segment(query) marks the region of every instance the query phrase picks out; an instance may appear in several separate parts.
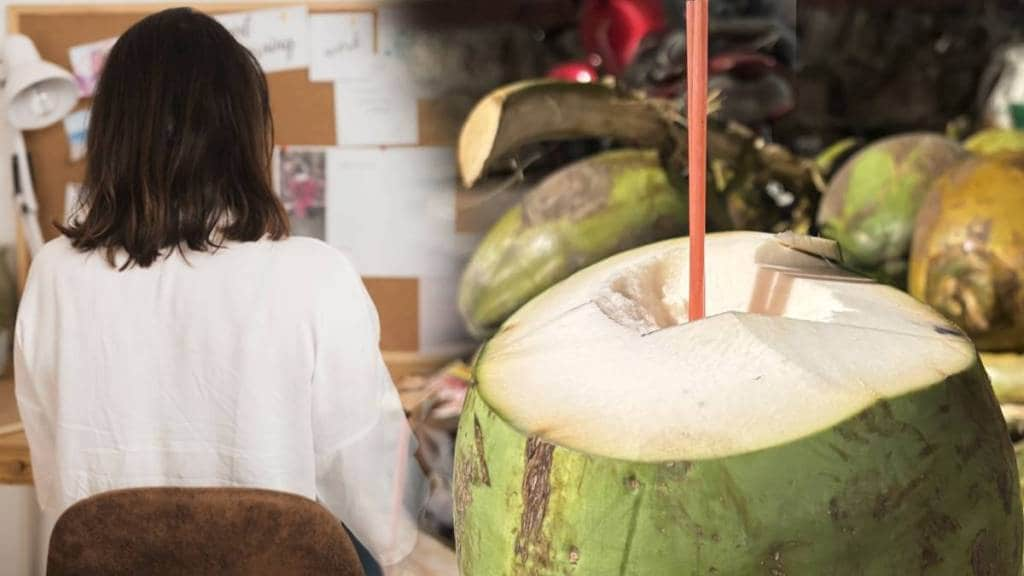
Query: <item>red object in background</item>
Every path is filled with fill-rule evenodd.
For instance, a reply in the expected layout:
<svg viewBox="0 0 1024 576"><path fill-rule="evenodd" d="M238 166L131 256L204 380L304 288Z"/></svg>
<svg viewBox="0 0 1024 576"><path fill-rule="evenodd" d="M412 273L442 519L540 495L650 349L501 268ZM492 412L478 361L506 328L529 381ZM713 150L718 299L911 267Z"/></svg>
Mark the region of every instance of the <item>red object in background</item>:
<svg viewBox="0 0 1024 576"><path fill-rule="evenodd" d="M773 58L763 54L751 52L730 52L717 55L709 60L709 70L711 74L726 73L737 73L743 75L760 74L773 69L777 67L777 61Z"/></svg>
<svg viewBox="0 0 1024 576"><path fill-rule="evenodd" d="M554 67L547 74L548 77L572 82L586 83L595 82L598 78L598 72L595 67L586 62L573 61L564 63Z"/></svg>
<svg viewBox="0 0 1024 576"><path fill-rule="evenodd" d="M667 26L663 7L662 0L584 0L580 20L581 39L586 52L600 56L604 70L613 75L621 74L632 61L636 54L641 42L648 34L664 30Z"/></svg>

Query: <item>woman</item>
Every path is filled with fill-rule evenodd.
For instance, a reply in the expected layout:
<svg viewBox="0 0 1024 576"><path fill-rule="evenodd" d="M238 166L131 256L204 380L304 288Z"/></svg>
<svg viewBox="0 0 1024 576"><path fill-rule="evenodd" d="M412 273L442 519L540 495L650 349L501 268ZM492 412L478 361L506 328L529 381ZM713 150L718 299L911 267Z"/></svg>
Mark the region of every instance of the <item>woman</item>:
<svg viewBox="0 0 1024 576"><path fill-rule="evenodd" d="M404 477L413 486L421 473L409 458L410 432L378 347L379 317L355 270L339 252L315 240L288 237L287 216L271 188L272 126L266 81L255 59L215 20L187 9L173 9L150 16L129 29L112 48L96 92L88 138L89 153L80 212L34 260L18 316L15 359L18 403L29 440L39 502L52 518L81 498L115 488L149 486L253 486L292 492L321 500L384 565L396 563L414 547L415 521L395 497Z"/></svg>

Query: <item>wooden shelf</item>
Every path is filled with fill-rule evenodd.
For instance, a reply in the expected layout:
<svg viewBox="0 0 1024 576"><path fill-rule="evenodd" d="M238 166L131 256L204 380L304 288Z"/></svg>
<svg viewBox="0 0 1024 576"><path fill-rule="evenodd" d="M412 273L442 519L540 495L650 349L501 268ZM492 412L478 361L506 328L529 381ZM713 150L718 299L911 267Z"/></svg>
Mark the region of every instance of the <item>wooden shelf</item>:
<svg viewBox="0 0 1024 576"><path fill-rule="evenodd" d="M32 483L32 476L28 445L24 434L20 432L0 437L0 484L28 485Z"/></svg>
<svg viewBox="0 0 1024 576"><path fill-rule="evenodd" d="M10 431L10 427L17 424L19 420L14 391L14 386L13 377L9 374L0 375L0 436Z"/></svg>

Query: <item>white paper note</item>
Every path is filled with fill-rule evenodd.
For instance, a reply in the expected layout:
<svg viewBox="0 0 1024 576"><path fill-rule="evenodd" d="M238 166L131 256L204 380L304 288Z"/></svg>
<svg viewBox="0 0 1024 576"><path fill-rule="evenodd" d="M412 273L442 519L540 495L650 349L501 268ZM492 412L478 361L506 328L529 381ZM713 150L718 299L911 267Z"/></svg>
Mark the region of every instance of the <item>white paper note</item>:
<svg viewBox="0 0 1024 576"><path fill-rule="evenodd" d="M80 97L89 97L93 95L108 54L117 40L116 37L80 45L74 46L69 49L69 57L73 74L79 90Z"/></svg>
<svg viewBox="0 0 1024 576"><path fill-rule="evenodd" d="M334 88L334 105L337 141L340 146L373 146L417 144L419 139L418 126L418 104L416 96L399 78L387 75L364 81L336 82Z"/></svg>
<svg viewBox="0 0 1024 576"><path fill-rule="evenodd" d="M370 78L374 72L375 55L375 15L371 12L347 12L345 13L315 14L310 16L311 56L309 78L314 82L341 80L365 80Z"/></svg>
<svg viewBox="0 0 1024 576"><path fill-rule="evenodd" d="M363 276L392 277L451 276L457 274L472 242L454 232L456 178L453 149L444 147L369 149L332 149L328 158L327 242L347 253Z"/></svg>
<svg viewBox="0 0 1024 576"><path fill-rule="evenodd" d="M215 18L232 33L238 41L253 53L266 73L302 68L309 65L309 21L307 8L303 6L286 8L259 10L219 15Z"/></svg>
<svg viewBox="0 0 1024 576"><path fill-rule="evenodd" d="M64 118L63 123L69 147L69 158L71 162L77 162L81 160L85 157L87 150L87 144L88 130L90 118L90 109L83 109L70 114Z"/></svg>

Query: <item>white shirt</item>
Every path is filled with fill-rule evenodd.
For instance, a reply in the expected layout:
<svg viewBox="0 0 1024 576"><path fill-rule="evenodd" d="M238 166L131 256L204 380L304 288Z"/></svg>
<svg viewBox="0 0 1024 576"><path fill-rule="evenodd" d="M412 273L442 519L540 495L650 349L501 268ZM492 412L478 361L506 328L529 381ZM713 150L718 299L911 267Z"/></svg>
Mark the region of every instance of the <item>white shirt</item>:
<svg viewBox="0 0 1024 576"><path fill-rule="evenodd" d="M416 544L415 518L399 509L423 478L413 458L414 442L379 349L378 315L356 271L340 252L318 241L303 238L230 244L215 253L176 252L146 268L114 269L101 252L81 253L62 237L47 244L34 261L19 309L16 332L15 371L18 404L29 442L38 497L43 510L59 513L82 498L112 489L151 486L247 486L285 491L317 499L342 520L384 566L400 561Z"/></svg>

